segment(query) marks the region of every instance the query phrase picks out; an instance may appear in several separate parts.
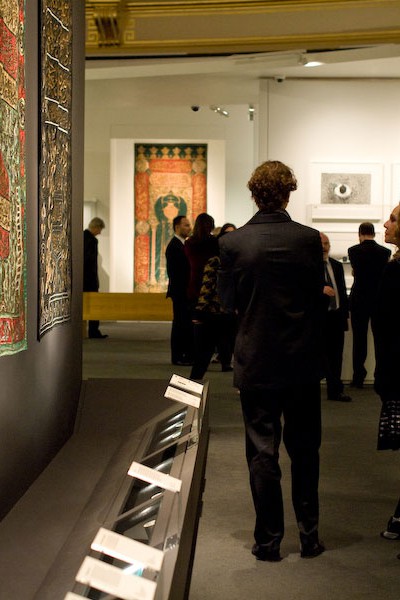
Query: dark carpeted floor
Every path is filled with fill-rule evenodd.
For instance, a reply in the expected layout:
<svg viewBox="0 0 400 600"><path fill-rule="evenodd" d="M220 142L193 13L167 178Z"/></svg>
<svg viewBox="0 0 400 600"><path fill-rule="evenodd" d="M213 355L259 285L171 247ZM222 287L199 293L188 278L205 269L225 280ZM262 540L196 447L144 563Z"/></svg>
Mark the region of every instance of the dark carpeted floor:
<svg viewBox="0 0 400 600"><path fill-rule="evenodd" d="M384 540L379 536L395 506L399 492L399 454L395 452L376 452L376 439L380 402L371 387L350 392L354 399L350 404L328 401L323 386L323 439L321 452L320 503L321 508L320 533L328 550L315 560L300 559L297 530L290 498L290 466L284 446L281 451L286 520L286 531L282 546L283 561L276 563L258 562L252 555L254 517L244 453L244 436L238 392L232 385L232 373L222 373L218 364L212 364L207 375L210 385L210 438L203 511L199 529L189 600L240 600L244 598L270 600L399 600L400 542ZM140 402L145 401L146 386L164 387L174 372L188 377L190 367L171 367L169 347L170 323L102 323L102 330L110 336L104 340L83 340L83 377L90 380L84 387L87 392L77 420L76 433L21 501L2 523L0 529L0 600L38 600L44 597L40 592L48 581L54 587L63 570L55 575L48 569L85 506L119 443L121 424L127 403L134 401L140 417ZM105 428L103 420L111 399L114 411ZM54 490L54 502L49 506L47 497L49 486ZM123 431L131 431L132 421L123 422ZM139 389L130 399L129 385ZM137 380L150 381L144 387ZM78 473L70 480L71 470ZM115 387L119 390L114 402Z"/></svg>
<svg viewBox="0 0 400 600"><path fill-rule="evenodd" d="M286 518L286 532L282 547L283 562L273 564L256 561L250 552L253 541L254 514L249 490L247 469L244 456L244 440L238 392L232 387L232 373L220 373L219 365L212 365L207 375L211 388L210 417L211 431L203 513L200 526L190 596L190 600L241 600L245 598L259 598L263 600L337 600L399 600L400 561L395 557L400 551L400 542L386 541L379 536L394 508L399 492L399 453L376 451L376 438L380 401L371 388L352 391L353 403L345 404L328 401L323 387L323 441L321 451L320 501L321 507L320 532L327 548L326 554L312 560L300 559L297 531L290 499L290 466L284 447L281 452ZM101 328L111 336L105 340L84 340L84 377L169 378L173 368L169 363L169 323L107 323ZM178 373L188 376L189 368L179 367Z"/></svg>

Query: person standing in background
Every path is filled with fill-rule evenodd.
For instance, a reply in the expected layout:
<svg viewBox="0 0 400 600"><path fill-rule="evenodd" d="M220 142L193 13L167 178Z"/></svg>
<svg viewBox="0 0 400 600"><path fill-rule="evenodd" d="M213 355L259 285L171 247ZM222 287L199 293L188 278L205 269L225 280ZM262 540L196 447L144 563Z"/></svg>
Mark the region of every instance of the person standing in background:
<svg viewBox="0 0 400 600"><path fill-rule="evenodd" d="M236 327L236 319L234 314L227 313L222 309L217 292L217 277L220 266L219 255L215 255L208 260L204 268L201 288L198 301L194 310L193 317L195 325L194 354L193 366L190 375L190 379L201 380L208 369L215 347L218 351L218 361L223 372L229 372L233 370L231 365ZM230 223L226 223L220 229L217 239L230 232L236 230L236 226Z"/></svg>
<svg viewBox="0 0 400 600"><path fill-rule="evenodd" d="M379 421L378 442L377 446L378 450L400 450L400 399L398 369L400 364L400 322L399 313L400 291L400 225L399 220L400 204L393 209L389 219L385 223L385 242L397 245L397 250L390 262L385 266L376 298L376 309L373 315L373 320L375 335L376 358L375 379L374 386L382 401L381 411ZM394 540L400 540L400 499L399 497L394 513L390 518L386 528L381 534L385 539Z"/></svg>
<svg viewBox="0 0 400 600"><path fill-rule="evenodd" d="M98 242L97 237L105 227L105 222L101 219L95 216L90 222L87 229L84 230L84 257L83 280L83 292L99 292L98 262ZM88 324L88 337L91 338L103 339L107 337L107 334L102 334L99 328L99 321L95 320L90 320Z"/></svg>
<svg viewBox="0 0 400 600"><path fill-rule="evenodd" d="M207 213L200 213L197 217L194 225L192 235L186 240L184 248L190 267L190 273L188 287L188 297L193 310L195 308L201 289L204 268L209 258L218 255L219 251L218 242L216 237L212 235L215 225L213 217Z"/></svg>
<svg viewBox="0 0 400 600"><path fill-rule="evenodd" d="M184 250L184 244L191 231L191 226L189 221L185 215L178 215L173 220L174 235L167 245L165 253L167 273L169 279L167 293L166 297L172 298L173 308L173 318L171 332L171 361L173 365L189 365L192 363L193 341L193 328L189 303L187 295L187 289L189 280L190 268L189 263Z"/></svg>
<svg viewBox="0 0 400 600"><path fill-rule="evenodd" d="M343 265L338 261L329 257L330 247L329 239L322 231L320 234L323 252L325 280L324 293L326 298L327 310L325 317L324 338L325 373L328 399L343 402L351 402L351 397L344 393L344 387L341 377L345 330L348 331L348 320L349 316L347 295Z"/></svg>
<svg viewBox="0 0 400 600"><path fill-rule="evenodd" d="M282 436L291 461L292 499L299 531L301 558L317 558L325 549L318 534L319 516L318 484L319 480L319 451L321 440L321 401L322 355L323 291L324 283L321 239L318 231L292 221L286 209L291 191L297 190L297 181L291 169L279 161L266 161L253 172L248 185L259 210L247 224L219 239L221 268L218 283L218 293L224 309L238 315L238 329L234 351L234 385L239 388L246 435L246 452L252 494L256 515L252 553L260 561L281 561L280 546L284 533L284 519L279 448Z"/></svg>
<svg viewBox="0 0 400 600"><path fill-rule="evenodd" d="M371 318L377 291L383 271L390 257L390 250L378 244L375 240L375 231L373 223L364 222L359 225L359 239L360 243L348 249L348 255L352 267L354 279L350 294L350 310L353 338L352 356L353 360L353 376L351 386L361 389L366 375L365 362L367 357L368 347L367 343L369 321L374 335Z"/></svg>

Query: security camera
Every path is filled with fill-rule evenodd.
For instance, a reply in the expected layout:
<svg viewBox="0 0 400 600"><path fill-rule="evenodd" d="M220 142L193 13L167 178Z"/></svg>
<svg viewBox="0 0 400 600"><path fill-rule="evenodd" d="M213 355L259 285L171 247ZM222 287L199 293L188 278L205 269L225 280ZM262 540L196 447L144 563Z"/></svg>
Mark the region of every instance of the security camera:
<svg viewBox="0 0 400 600"><path fill-rule="evenodd" d="M285 80L285 76L283 75L278 75L274 77L274 80L279 83L281 83Z"/></svg>
<svg viewBox="0 0 400 600"><path fill-rule="evenodd" d="M192 111L194 112L198 112L200 110L200 106L196 105L192 105L191 108Z"/></svg>

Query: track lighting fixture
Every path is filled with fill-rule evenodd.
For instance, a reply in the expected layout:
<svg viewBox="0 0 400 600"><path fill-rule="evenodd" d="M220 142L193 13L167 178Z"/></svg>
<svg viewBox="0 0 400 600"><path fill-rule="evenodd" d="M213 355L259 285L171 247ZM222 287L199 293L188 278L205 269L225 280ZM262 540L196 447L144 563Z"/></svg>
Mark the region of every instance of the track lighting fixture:
<svg viewBox="0 0 400 600"><path fill-rule="evenodd" d="M224 109L220 106L216 105L212 105L208 108L216 113L222 116L229 117L229 111L228 111Z"/></svg>
<svg viewBox="0 0 400 600"><path fill-rule="evenodd" d="M323 63L319 61L314 60L313 61L311 57L307 57L307 55L303 54L299 56L299 59L298 64L307 67L313 67L320 66L325 63Z"/></svg>

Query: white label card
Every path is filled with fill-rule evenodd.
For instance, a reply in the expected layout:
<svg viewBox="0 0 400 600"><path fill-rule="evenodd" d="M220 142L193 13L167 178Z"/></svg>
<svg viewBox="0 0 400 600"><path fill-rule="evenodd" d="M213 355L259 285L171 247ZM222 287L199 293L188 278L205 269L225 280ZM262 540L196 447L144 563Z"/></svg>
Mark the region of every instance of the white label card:
<svg viewBox="0 0 400 600"><path fill-rule="evenodd" d="M170 380L170 384L181 389L190 393L192 393L201 397L204 387L204 385L189 379L183 377L176 374L173 374Z"/></svg>
<svg viewBox="0 0 400 600"><path fill-rule="evenodd" d="M131 465L128 474L141 480L173 492L179 492L181 489L182 481L178 479L141 464L134 461Z"/></svg>
<svg viewBox="0 0 400 600"><path fill-rule="evenodd" d="M131 564L134 563L140 563L142 566L150 568L156 571L160 571L163 562L164 554L161 550L157 549L104 528L100 528L96 536L91 545L92 549L103 553Z"/></svg>
<svg viewBox="0 0 400 600"><path fill-rule="evenodd" d="M122 570L114 566L105 563L91 557L86 557L81 566L75 579L83 584L113 595L124 600L153 600L156 589L156 583L133 574L127 574Z"/></svg>
<svg viewBox="0 0 400 600"><path fill-rule="evenodd" d="M85 600L83 596L75 594L75 593L70 592L65 596L64 600Z"/></svg>
<svg viewBox="0 0 400 600"><path fill-rule="evenodd" d="M200 403L200 398L191 394L171 386L168 386L164 395L165 397L182 403L188 405L192 406L199 409Z"/></svg>

